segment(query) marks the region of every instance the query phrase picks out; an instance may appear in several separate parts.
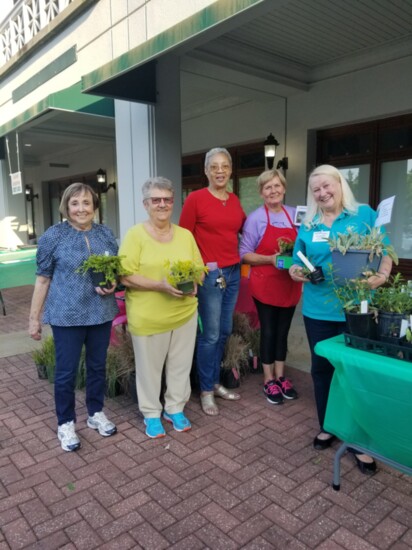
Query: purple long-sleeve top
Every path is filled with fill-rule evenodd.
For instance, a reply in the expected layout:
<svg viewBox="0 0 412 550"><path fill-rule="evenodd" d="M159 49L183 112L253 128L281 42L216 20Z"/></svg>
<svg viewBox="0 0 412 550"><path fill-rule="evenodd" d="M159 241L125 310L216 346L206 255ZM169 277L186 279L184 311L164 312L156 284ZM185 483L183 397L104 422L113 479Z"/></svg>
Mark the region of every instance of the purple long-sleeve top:
<svg viewBox="0 0 412 550"><path fill-rule="evenodd" d="M266 229L267 223L267 219L264 206L263 205L251 213L250 213L245 222L243 229L239 250L241 259L245 254L254 252L262 239ZM293 227L289 221L283 210L278 213L269 212L269 220L271 225L280 228L289 228ZM284 205L284 206L293 222L294 219L296 208Z"/></svg>

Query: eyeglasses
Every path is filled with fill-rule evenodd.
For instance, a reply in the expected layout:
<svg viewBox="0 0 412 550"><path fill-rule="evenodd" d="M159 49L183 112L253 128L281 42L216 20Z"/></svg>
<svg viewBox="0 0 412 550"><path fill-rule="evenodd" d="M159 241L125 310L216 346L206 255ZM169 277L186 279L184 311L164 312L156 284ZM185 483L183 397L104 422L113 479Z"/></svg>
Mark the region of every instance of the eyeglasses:
<svg viewBox="0 0 412 550"><path fill-rule="evenodd" d="M231 171L231 166L228 164L225 164L221 165L213 165L209 166L209 170L211 173L215 173L220 171L224 172L228 172Z"/></svg>
<svg viewBox="0 0 412 550"><path fill-rule="evenodd" d="M165 205L172 205L174 202L174 197L150 197L146 200L150 200L153 206L154 205L160 205L162 201L163 201Z"/></svg>

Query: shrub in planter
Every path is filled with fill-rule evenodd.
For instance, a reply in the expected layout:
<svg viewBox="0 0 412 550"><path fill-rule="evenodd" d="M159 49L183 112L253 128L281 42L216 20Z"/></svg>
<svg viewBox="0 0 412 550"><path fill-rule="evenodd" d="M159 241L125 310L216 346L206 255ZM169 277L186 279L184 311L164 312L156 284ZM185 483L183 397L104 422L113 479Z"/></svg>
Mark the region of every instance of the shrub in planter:
<svg viewBox="0 0 412 550"><path fill-rule="evenodd" d="M349 231L346 234L338 233L336 237L329 238L328 242L332 252L333 276L335 284L342 285L349 279L360 277L365 272L379 269L380 260L385 252L397 266L398 262L398 257L392 245L388 245L384 241L386 235L380 231L380 227L375 227L371 228L367 226L368 232L364 234Z"/></svg>
<svg viewBox="0 0 412 550"><path fill-rule="evenodd" d="M225 348L224 358L222 362L220 380L223 385L228 388L235 388L239 386L241 377L245 374L248 366L248 345L239 334L234 334L232 333L227 340Z"/></svg>

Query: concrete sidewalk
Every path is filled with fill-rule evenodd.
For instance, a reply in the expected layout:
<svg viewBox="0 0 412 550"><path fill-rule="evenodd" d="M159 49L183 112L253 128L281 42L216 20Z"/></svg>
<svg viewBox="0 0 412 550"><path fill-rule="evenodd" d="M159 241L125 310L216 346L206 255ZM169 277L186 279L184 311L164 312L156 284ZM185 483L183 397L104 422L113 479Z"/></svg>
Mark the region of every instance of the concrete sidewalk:
<svg viewBox="0 0 412 550"><path fill-rule="evenodd" d="M57 440L52 385L38 379L31 355L17 348L12 356L0 358L0 549L153 549L243 549L254 550L277 549L365 550L380 549L404 550L412 548L412 479L380 463L376 476L366 477L359 472L350 456L342 459L341 492L335 492L331 487L334 448L316 453L311 442L318 431L310 375L292 367L289 372L300 394L299 399L280 406L269 405L263 397L260 375L248 375L241 387L242 400L230 403L219 401L221 415L207 418L200 410L198 396L194 395L186 408L193 425L191 432L177 433L167 426L167 436L159 440L148 440L136 405L124 397L107 400L106 413L118 425L118 434L107 439L87 428L83 391L77 394L77 426L83 447L76 453L63 453ZM3 291L8 314L0 322L1 334L23 332L26 328L31 287Z"/></svg>

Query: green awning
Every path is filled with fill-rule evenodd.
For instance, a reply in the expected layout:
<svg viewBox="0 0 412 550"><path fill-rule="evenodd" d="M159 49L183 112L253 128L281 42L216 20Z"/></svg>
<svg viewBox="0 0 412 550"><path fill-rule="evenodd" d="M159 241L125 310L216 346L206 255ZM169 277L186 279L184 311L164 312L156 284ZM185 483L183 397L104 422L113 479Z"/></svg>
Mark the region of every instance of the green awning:
<svg viewBox="0 0 412 550"><path fill-rule="evenodd" d="M154 60L162 54L169 53L178 46L184 44L204 32L253 7L268 0L219 0L191 16L104 65L82 77L82 90L87 93L96 93L102 96L145 102L155 102L156 98L155 79L155 67Z"/></svg>
<svg viewBox="0 0 412 550"><path fill-rule="evenodd" d="M25 124L52 110L58 110L69 111L108 117L114 117L114 100L94 95L90 95L82 93L80 81L70 87L51 94L22 113L0 126L0 137L14 131Z"/></svg>

